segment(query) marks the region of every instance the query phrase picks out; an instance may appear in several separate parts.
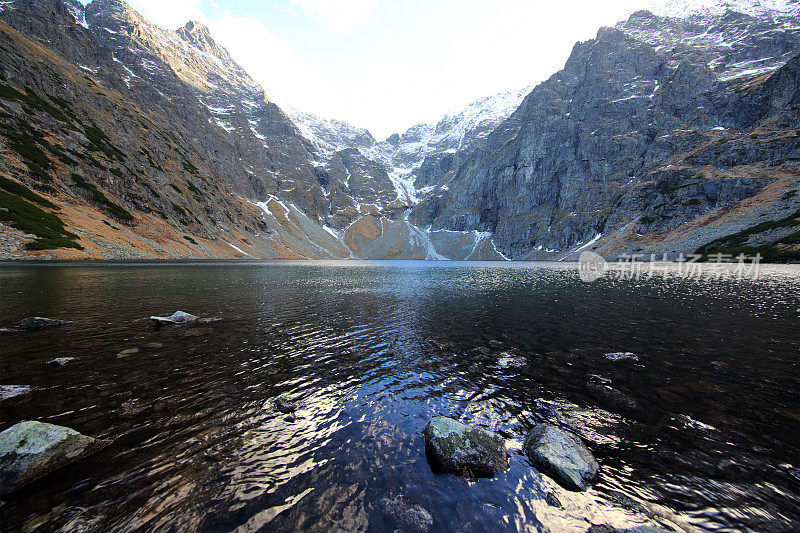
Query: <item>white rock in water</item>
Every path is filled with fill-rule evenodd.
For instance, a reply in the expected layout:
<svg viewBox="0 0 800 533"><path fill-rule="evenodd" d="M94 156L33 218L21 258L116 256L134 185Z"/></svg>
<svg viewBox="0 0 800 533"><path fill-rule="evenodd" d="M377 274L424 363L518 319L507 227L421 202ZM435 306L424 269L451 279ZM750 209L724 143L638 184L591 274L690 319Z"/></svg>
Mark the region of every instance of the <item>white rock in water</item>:
<svg viewBox="0 0 800 533"><path fill-rule="evenodd" d="M0 385L0 401L26 394L33 390L32 386L24 385Z"/></svg>
<svg viewBox="0 0 800 533"><path fill-rule="evenodd" d="M613 353L606 353L605 358L611 361L627 361L625 360L633 361L637 361L639 360L638 356L630 352L615 352Z"/></svg>
<svg viewBox="0 0 800 533"><path fill-rule="evenodd" d="M199 319L197 316L181 311L177 311L171 315L167 317L157 316L150 316L150 319L158 323L179 324L190 323L195 322Z"/></svg>
<svg viewBox="0 0 800 533"><path fill-rule="evenodd" d="M86 436L70 428L34 421L22 421L0 433L0 494L6 494L45 474L97 451L110 442Z"/></svg>

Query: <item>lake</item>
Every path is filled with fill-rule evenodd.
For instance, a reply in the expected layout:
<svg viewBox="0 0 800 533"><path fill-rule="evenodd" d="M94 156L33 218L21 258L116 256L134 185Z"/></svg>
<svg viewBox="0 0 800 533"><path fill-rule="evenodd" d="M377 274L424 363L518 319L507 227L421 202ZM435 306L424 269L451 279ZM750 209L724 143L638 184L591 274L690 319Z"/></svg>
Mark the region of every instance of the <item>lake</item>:
<svg viewBox="0 0 800 533"><path fill-rule="evenodd" d="M636 279L605 277L591 283L581 282L574 264L419 262L217 262L198 263L6 264L0 266L0 326L13 327L24 317L36 315L75 321L60 328L1 334L0 385L30 385L32 391L0 402L2 430L21 420L41 420L114 441L109 447L5 497L0 507L4 530L41 526L41 530L142 531L414 530L408 518L423 507L435 531L586 530L594 523L626 528L646 521L677 529L779 531L800 528L800 266L762 265L758 280L665 275ZM510 450L510 470L488 479L434 472L428 464L421 432L428 420L439 413L502 433ZM526 432L544 420L580 434L601 464L597 482L586 494L566 491L533 468L520 449ZM146 317L180 310L222 320L210 324L158 328ZM636 401L635 409L626 409L593 392L592 382L605 382ZM610 362L603 354L624 351L637 353L639 362ZM297 405L293 416L276 408L279 396ZM45 364L54 357L75 357L61 368Z"/></svg>

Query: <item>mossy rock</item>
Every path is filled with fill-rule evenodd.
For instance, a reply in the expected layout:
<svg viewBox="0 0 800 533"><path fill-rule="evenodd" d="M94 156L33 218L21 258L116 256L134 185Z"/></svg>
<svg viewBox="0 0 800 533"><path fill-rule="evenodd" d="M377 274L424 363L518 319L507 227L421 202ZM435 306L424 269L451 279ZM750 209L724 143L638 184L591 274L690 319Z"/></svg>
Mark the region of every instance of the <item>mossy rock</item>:
<svg viewBox="0 0 800 533"><path fill-rule="evenodd" d="M446 471L457 472L466 470L479 475L490 475L508 470L508 455L504 438L494 433L480 428L467 426L451 418L436 416L428 423L424 431L427 452L429 460L434 467Z"/></svg>
<svg viewBox="0 0 800 533"><path fill-rule="evenodd" d="M22 421L0 433L0 494L6 494L46 474L67 464L85 457L108 445L109 441L92 438L66 427L35 421Z"/></svg>

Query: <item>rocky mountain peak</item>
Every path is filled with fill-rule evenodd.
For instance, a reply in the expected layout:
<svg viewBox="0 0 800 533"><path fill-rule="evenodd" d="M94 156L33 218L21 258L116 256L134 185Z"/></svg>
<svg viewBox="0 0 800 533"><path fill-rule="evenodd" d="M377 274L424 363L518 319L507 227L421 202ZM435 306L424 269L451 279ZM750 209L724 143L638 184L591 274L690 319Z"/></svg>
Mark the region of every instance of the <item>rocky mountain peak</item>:
<svg viewBox="0 0 800 533"><path fill-rule="evenodd" d="M181 28L177 29L177 34L187 42L205 51L213 52L216 56L222 53L227 54L224 48L218 46L212 37L209 28L205 25L197 21L189 21Z"/></svg>

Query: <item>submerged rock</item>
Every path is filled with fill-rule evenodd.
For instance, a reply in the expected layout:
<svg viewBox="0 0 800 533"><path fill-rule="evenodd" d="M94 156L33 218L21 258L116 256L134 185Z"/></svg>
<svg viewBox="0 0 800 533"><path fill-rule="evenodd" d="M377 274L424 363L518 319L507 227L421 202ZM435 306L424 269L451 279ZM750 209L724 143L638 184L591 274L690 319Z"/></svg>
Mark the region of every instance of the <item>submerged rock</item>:
<svg viewBox="0 0 800 533"><path fill-rule="evenodd" d="M20 330L28 330L49 327L61 326L72 323L70 322L72 321L47 318L43 317L28 317L21 320L19 327Z"/></svg>
<svg viewBox="0 0 800 533"><path fill-rule="evenodd" d="M398 529L402 531L417 532L424 532L429 530L433 524L433 517L425 508L420 505L411 503L404 496L398 495L391 497L386 497L380 500L381 509L395 524Z"/></svg>
<svg viewBox="0 0 800 533"><path fill-rule="evenodd" d="M201 318L195 315L181 311L177 311L171 315L166 317L162 316L149 316L150 320L154 321L157 325L170 324L176 324L174 325L195 323L204 324L219 320L216 318Z"/></svg>
<svg viewBox="0 0 800 533"><path fill-rule="evenodd" d="M131 355L133 355L139 353L140 349L138 348L130 348L121 351L117 353L117 358L125 358Z"/></svg>
<svg viewBox="0 0 800 533"><path fill-rule="evenodd" d="M109 441L92 438L69 428L36 421L22 421L0 433L0 494L6 494L45 474L90 454L109 444Z"/></svg>
<svg viewBox="0 0 800 533"><path fill-rule="evenodd" d="M508 454L505 444L505 440L500 436L494 433L480 428L467 426L451 418L436 416L428 423L423 432L426 444L426 450L435 465L447 471L469 470L479 474L486 474L491 475L508 469Z"/></svg>
<svg viewBox="0 0 800 533"><path fill-rule="evenodd" d="M611 353L606 353L604 356L607 360L616 362L621 361L629 361L638 362L639 360L638 356L633 353L629 352L615 352Z"/></svg>
<svg viewBox="0 0 800 533"><path fill-rule="evenodd" d="M644 410L634 398L618 390L607 384L594 382L589 381L586 385L587 391L596 399L608 407L622 414L635 418L641 418L645 414Z"/></svg>
<svg viewBox="0 0 800 533"><path fill-rule="evenodd" d="M525 366L527 363L527 358L517 355L513 355L508 352L501 352L497 361L498 366L505 368L517 368Z"/></svg>
<svg viewBox="0 0 800 533"><path fill-rule="evenodd" d="M523 448L525 453L537 469L550 476L561 485L567 489L579 491L586 490L598 471L599 465L592 454L577 437L555 426L548 424L537 424L526 438Z"/></svg>
<svg viewBox="0 0 800 533"><path fill-rule="evenodd" d="M51 366L62 367L66 365L67 363L77 359L74 357L63 357L59 358L55 358L48 361L45 363Z"/></svg>
<svg viewBox="0 0 800 533"><path fill-rule="evenodd" d="M286 398L282 397L278 397L275 401L275 406L278 411L284 414L288 414L293 413L296 409L296 404Z"/></svg>
<svg viewBox="0 0 800 533"><path fill-rule="evenodd" d="M153 406L140 400L133 399L123 403L118 411L118 416L123 419L131 419L143 414L147 413L153 410Z"/></svg>

